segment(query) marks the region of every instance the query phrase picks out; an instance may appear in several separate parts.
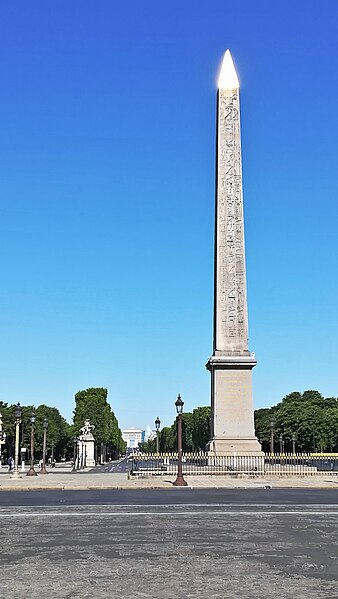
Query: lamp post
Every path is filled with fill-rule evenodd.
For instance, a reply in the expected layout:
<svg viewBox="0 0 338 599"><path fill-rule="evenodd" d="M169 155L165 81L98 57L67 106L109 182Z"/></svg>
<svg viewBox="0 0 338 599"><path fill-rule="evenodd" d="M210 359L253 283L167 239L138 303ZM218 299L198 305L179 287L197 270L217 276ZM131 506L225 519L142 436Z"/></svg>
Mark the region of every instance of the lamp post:
<svg viewBox="0 0 338 599"><path fill-rule="evenodd" d="M2 466L2 445L5 444L6 437L6 433L3 430L3 426L2 415L0 412L0 470Z"/></svg>
<svg viewBox="0 0 338 599"><path fill-rule="evenodd" d="M158 455L159 453L159 433L161 421L160 420L158 416L155 421L156 435L156 451Z"/></svg>
<svg viewBox="0 0 338 599"><path fill-rule="evenodd" d="M73 440L73 471L76 471L77 469L77 450L78 440L76 436L75 436Z"/></svg>
<svg viewBox="0 0 338 599"><path fill-rule="evenodd" d="M294 432L292 435L292 451L294 455L296 452L296 444L297 436Z"/></svg>
<svg viewBox="0 0 338 599"><path fill-rule="evenodd" d="M42 465L40 470L40 474L48 474L47 470L46 469L46 439L48 424L48 419L45 417L43 420L43 452Z"/></svg>
<svg viewBox="0 0 338 599"><path fill-rule="evenodd" d="M30 450L31 452L30 467L28 471L26 476L37 476L37 474L34 468L34 443L35 423L36 417L34 412L33 411L30 418L31 426L31 445Z"/></svg>
<svg viewBox="0 0 338 599"><path fill-rule="evenodd" d="M274 452L274 430L275 424L274 420L271 420L270 423L270 453L273 454Z"/></svg>
<svg viewBox="0 0 338 599"><path fill-rule="evenodd" d="M187 482L184 480L182 472L182 418L183 408L184 402L179 394L175 403L177 414L177 432L178 454L178 472L177 477L172 486L187 486Z"/></svg>
<svg viewBox="0 0 338 599"><path fill-rule="evenodd" d="M283 452L283 435L281 434L279 438L279 449L281 455Z"/></svg>
<svg viewBox="0 0 338 599"><path fill-rule="evenodd" d="M18 467L19 461L19 431L22 413L20 404L18 401L18 403L15 410L15 457L14 470L12 476L12 478L21 478L21 475L19 473Z"/></svg>
<svg viewBox="0 0 338 599"><path fill-rule="evenodd" d="M0 436L0 469L2 466L2 445L6 445L6 433L5 431L1 431Z"/></svg>

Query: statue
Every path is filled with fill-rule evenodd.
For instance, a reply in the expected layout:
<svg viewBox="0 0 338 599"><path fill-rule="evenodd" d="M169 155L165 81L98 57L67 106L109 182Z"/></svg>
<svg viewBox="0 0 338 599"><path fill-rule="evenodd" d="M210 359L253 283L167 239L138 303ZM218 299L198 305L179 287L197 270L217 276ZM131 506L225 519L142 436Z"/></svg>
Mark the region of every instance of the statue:
<svg viewBox="0 0 338 599"><path fill-rule="evenodd" d="M88 435L92 435L92 430L96 429L95 428L95 426L90 424L90 421L86 419L84 423L84 425L80 430L80 431L83 436Z"/></svg>

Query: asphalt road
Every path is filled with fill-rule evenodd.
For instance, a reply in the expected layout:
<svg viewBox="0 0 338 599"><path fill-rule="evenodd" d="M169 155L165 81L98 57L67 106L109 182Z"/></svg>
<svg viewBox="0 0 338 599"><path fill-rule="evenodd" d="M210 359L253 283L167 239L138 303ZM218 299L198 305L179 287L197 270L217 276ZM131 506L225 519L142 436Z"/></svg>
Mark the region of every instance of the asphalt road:
<svg viewBox="0 0 338 599"><path fill-rule="evenodd" d="M0 556L0 596L9 599L37 598L60 599L93 597L97 599L166 598L263 599L268 598L289 599L338 599L338 490L210 490L171 489L165 490L54 492L0 492L1 551Z"/></svg>
<svg viewBox="0 0 338 599"><path fill-rule="evenodd" d="M196 489L171 487L167 489L146 489L124 490L120 489L72 491L63 490L27 491L0 491L0 507L23 506L94 505L123 505L127 506L138 505L156 506L161 505L202 504L209 505L223 503L228 506L233 505L263 506L272 505L292 506L336 505L338 510L338 488L318 489L289 489L285 488L265 489L261 488L255 489Z"/></svg>
<svg viewBox="0 0 338 599"><path fill-rule="evenodd" d="M88 472L93 473L113 473L117 472L120 473L124 473L128 472L129 468L129 462L128 457L124 457L116 461L109 462L100 466L96 466Z"/></svg>

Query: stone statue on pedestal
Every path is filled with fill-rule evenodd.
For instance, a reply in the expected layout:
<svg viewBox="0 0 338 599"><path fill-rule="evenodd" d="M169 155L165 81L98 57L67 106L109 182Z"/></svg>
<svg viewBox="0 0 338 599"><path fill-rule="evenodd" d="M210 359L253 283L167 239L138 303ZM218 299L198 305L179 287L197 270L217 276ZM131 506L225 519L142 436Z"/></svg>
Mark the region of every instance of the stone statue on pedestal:
<svg viewBox="0 0 338 599"><path fill-rule="evenodd" d="M79 468L93 467L95 466L94 449L95 439L92 433L96 426L90 424L90 420L85 420L84 425L80 430L80 435L78 439L78 450Z"/></svg>

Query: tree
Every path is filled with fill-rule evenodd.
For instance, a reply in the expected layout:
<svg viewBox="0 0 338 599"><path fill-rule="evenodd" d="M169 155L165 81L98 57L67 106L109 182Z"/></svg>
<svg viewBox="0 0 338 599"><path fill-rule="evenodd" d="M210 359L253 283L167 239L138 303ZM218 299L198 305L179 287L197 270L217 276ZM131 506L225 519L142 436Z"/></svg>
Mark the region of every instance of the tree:
<svg viewBox="0 0 338 599"><path fill-rule="evenodd" d="M200 450L205 451L206 446L210 439L211 417L211 408L208 406L204 407L199 407L194 409L192 413L193 419L193 427L192 438L194 450Z"/></svg>
<svg viewBox="0 0 338 599"><path fill-rule="evenodd" d="M35 457L38 458L42 456L43 433L43 420L46 416L48 420L47 439L47 454L53 453L56 459L64 456L69 456L72 451L72 428L62 416L57 408L41 405L36 408L33 406L29 405L27 406L21 406L20 445L27 448L27 458L29 458L30 450L31 416L34 411L36 416L35 427ZM7 456L14 455L15 433L15 413L16 405L10 405L0 402L0 411L3 415L3 428L6 433Z"/></svg>
<svg viewBox="0 0 338 599"><path fill-rule="evenodd" d="M190 452L194 451L193 435L194 427L194 423L193 414L188 412L182 413L182 448L184 452ZM177 440L177 418L175 424L175 437ZM177 450L177 443L175 448Z"/></svg>
<svg viewBox="0 0 338 599"><path fill-rule="evenodd" d="M94 427L93 434L96 442L100 443L105 441L105 430L107 415L107 389L101 388L88 388L90 389L80 391L75 394L75 407L73 420L75 433L80 435L80 431L84 424L85 420L89 420Z"/></svg>
<svg viewBox="0 0 338 599"><path fill-rule="evenodd" d="M43 419L47 417L48 425L46 438L47 450L47 456L53 452L54 457L58 460L62 457L71 457L73 450L73 428L60 413L57 408L47 406L42 404L36 409L35 438L35 454L37 458L42 457L43 441Z"/></svg>
<svg viewBox="0 0 338 599"><path fill-rule="evenodd" d="M111 457L115 457L120 453L125 453L125 443L122 438L122 434L115 415L112 411L107 399L108 391L104 388L88 388L90 389L80 391L75 394L74 427L75 434L79 435L80 431L84 424L85 420L89 420L94 427L93 433L97 448L105 454L107 450Z"/></svg>
<svg viewBox="0 0 338 599"><path fill-rule="evenodd" d="M308 390L303 393L293 392L285 396L279 404L270 408L266 408L255 411L255 426L256 434L262 445L264 450L269 450L270 434L270 421L273 420L275 424L274 431L276 442L281 435L284 441L286 451L292 451L292 436L296 435L297 450L308 452L318 450L323 451L338 451L338 398L324 398L317 390Z"/></svg>
<svg viewBox="0 0 338 599"><path fill-rule="evenodd" d="M182 414L182 446L184 452L191 452L205 450L206 445L210 438L210 428L211 408L208 406L195 408L192 413L186 412ZM161 452L177 452L177 418L170 427L164 427L159 434L159 446ZM152 441L148 443L148 448L144 448L145 451L150 451L150 445ZM154 444L157 444L155 439Z"/></svg>
<svg viewBox="0 0 338 599"><path fill-rule="evenodd" d="M159 441L160 451L165 452L173 452L177 450L176 434L174 430L173 426L169 427L163 427L160 432L160 436Z"/></svg>

